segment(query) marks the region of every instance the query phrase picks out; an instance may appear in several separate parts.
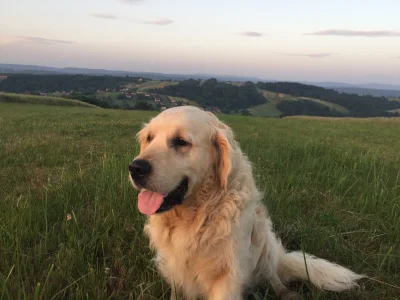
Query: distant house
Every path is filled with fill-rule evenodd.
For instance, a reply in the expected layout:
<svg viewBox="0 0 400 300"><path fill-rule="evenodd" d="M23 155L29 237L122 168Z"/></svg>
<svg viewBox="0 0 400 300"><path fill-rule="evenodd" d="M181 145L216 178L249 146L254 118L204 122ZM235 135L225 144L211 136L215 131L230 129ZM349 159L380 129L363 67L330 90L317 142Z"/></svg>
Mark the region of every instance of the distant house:
<svg viewBox="0 0 400 300"><path fill-rule="evenodd" d="M0 76L0 81L7 79L7 76L2 76L4 75Z"/></svg>
<svg viewBox="0 0 400 300"><path fill-rule="evenodd" d="M167 109L165 106L162 106L161 109L161 111L163 111Z"/></svg>
<svg viewBox="0 0 400 300"><path fill-rule="evenodd" d="M40 93L40 96L47 96L49 94L45 93Z"/></svg>
<svg viewBox="0 0 400 300"><path fill-rule="evenodd" d="M128 98L132 98L132 94L126 94L127 99Z"/></svg>
<svg viewBox="0 0 400 300"><path fill-rule="evenodd" d="M145 95L146 97L150 97L150 94L146 93Z"/></svg>
<svg viewBox="0 0 400 300"><path fill-rule="evenodd" d="M138 81L141 82L144 80L141 78L139 78Z"/></svg>
<svg viewBox="0 0 400 300"><path fill-rule="evenodd" d="M105 90L98 89L97 92L99 93L103 93L104 91Z"/></svg>
<svg viewBox="0 0 400 300"><path fill-rule="evenodd" d="M176 103L176 100L175 99L171 97L170 100L171 103Z"/></svg>
<svg viewBox="0 0 400 300"><path fill-rule="evenodd" d="M161 101L159 97L155 97L154 100L157 104L158 103Z"/></svg>

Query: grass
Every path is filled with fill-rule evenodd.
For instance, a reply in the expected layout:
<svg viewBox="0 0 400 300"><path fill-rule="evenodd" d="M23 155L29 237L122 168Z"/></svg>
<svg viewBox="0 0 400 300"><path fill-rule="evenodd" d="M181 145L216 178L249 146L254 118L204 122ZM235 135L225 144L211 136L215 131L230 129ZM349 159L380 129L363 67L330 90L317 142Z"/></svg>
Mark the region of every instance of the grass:
<svg viewBox="0 0 400 300"><path fill-rule="evenodd" d="M270 117L279 116L281 113L276 107L277 104L283 101L291 101L306 100L314 102L327 107L332 110L335 110L342 113L342 114L346 115L350 112L345 107L326 101L320 99L305 97L297 97L285 94L272 92L265 90L258 90L263 94L265 98L269 100L266 104L256 106L249 109L254 115L262 117Z"/></svg>
<svg viewBox="0 0 400 300"><path fill-rule="evenodd" d="M277 117L282 114L281 113L276 107L276 104L268 101L267 103L255 106L252 107L248 109L254 116L265 117Z"/></svg>
<svg viewBox="0 0 400 300"><path fill-rule="evenodd" d="M150 260L153 255L142 232L144 217L137 212L136 193L127 180L127 166L138 151L135 135L141 125L154 113L116 110L81 109L77 107L63 107L0 103L0 200L0 299L169 299L168 287L159 276ZM289 249L300 249L344 265L373 278L362 281L362 291L339 294L318 291L309 285L298 286L306 299L398 299L400 294L400 169L400 119L342 119L300 118L269 119L235 116L220 116L234 129L238 140L254 165L254 172L261 189L265 191L265 202L269 209L277 232ZM277 299L266 284L253 290L250 299Z"/></svg>
<svg viewBox="0 0 400 300"><path fill-rule="evenodd" d="M4 102L13 103L18 103L41 104L47 105L66 106L74 106L85 107L98 108L97 106L80 101L77 100L67 99L56 97L49 97L30 95L15 94L7 93L0 93L0 103Z"/></svg>
<svg viewBox="0 0 400 300"><path fill-rule="evenodd" d="M152 81L148 81L141 84L140 85L138 89L138 91L142 92L146 92L152 89L156 89L158 88L160 89L170 85L176 85L180 82L170 81L160 81L154 80Z"/></svg>

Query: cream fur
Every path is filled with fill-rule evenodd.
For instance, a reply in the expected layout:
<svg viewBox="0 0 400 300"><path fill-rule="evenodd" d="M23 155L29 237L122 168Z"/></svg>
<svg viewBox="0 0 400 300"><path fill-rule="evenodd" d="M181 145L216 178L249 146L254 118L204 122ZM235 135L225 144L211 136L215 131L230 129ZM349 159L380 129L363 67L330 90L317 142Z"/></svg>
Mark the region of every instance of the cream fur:
<svg viewBox="0 0 400 300"><path fill-rule="evenodd" d="M221 122L213 115L193 107L180 107L167 110L149 122L138 135L141 145L141 151L138 157L149 160L154 168L147 188L162 193L172 190L184 175L189 178L189 190L183 204L167 212L150 216L144 229L156 254L155 260L161 274L171 286L171 299L185 299L236 300L243 299L245 290L264 280L269 280L274 290L281 299L296 299L296 293L289 291L283 284L295 279L308 280L320 288L337 292L353 288L362 276L340 266L312 256L297 252L287 253L273 231L272 224L266 209L261 201L262 197L254 182L251 164L234 139L231 129ZM176 134L191 142L192 146L178 151L169 146L168 141ZM307 263L308 276L304 265Z"/></svg>

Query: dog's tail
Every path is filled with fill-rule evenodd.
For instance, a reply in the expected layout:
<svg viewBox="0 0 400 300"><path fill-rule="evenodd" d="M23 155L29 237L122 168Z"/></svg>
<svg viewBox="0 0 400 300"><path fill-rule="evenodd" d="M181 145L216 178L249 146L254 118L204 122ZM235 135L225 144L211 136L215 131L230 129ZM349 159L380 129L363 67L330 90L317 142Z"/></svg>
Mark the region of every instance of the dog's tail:
<svg viewBox="0 0 400 300"><path fill-rule="evenodd" d="M293 252L287 253L282 247L279 260L278 273L282 281L287 282L295 280L310 280L312 284L321 289L338 292L351 289L357 287L357 281L365 276L357 274L352 271L334 263L300 252Z"/></svg>

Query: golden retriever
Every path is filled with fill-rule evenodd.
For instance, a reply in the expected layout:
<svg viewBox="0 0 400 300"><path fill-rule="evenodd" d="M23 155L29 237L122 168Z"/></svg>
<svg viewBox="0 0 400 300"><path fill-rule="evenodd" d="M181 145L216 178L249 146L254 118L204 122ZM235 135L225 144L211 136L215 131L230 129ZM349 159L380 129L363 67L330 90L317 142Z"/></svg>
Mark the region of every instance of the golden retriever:
<svg viewBox="0 0 400 300"><path fill-rule="evenodd" d="M289 290L284 284L294 280L309 280L319 288L337 292L357 287L356 281L363 277L339 265L299 252L287 252L275 234L266 209L262 203L262 196L255 184L250 163L235 140L231 129L212 114L195 107L186 106L173 108L164 111L150 121L138 134L140 145L140 153L129 166L130 179L134 187L141 191L138 197L138 208L142 213L149 215L145 229L152 247L156 252L155 261L160 272L171 287L171 299L180 299L181 295L185 299L236 300L243 299L245 291L263 280L268 280L280 299L298 299L298 294Z"/></svg>

